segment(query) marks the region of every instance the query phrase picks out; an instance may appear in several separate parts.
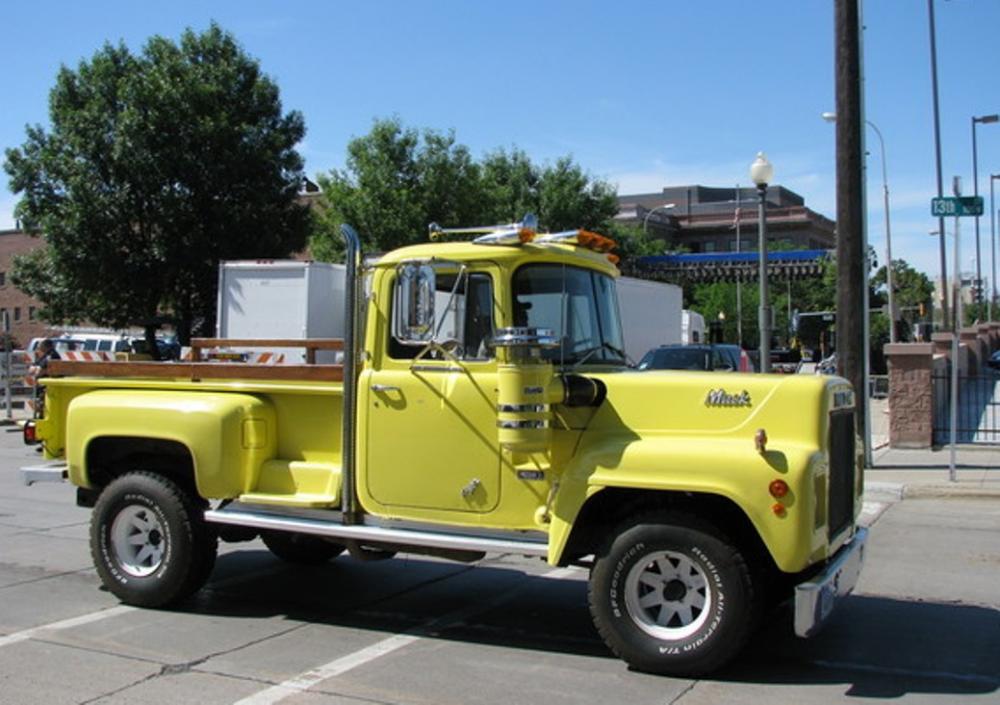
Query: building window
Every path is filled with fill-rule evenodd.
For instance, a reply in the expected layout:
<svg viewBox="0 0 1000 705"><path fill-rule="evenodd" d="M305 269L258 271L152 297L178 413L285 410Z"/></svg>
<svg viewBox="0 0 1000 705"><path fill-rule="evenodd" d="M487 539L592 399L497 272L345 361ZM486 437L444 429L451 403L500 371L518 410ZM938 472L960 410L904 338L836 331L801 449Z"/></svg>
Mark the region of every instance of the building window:
<svg viewBox="0 0 1000 705"><path fill-rule="evenodd" d="M32 306L30 306L28 310L28 319L33 322L36 318L36 307Z"/></svg>
<svg viewBox="0 0 1000 705"><path fill-rule="evenodd" d="M21 319L21 308L19 307L15 307L14 310L14 321L20 321Z"/></svg>
<svg viewBox="0 0 1000 705"><path fill-rule="evenodd" d="M0 287L5 286L6 284L6 273L1 271L0 272Z"/></svg>
<svg viewBox="0 0 1000 705"><path fill-rule="evenodd" d="M709 241L704 243L704 247L703 251L707 253L716 252L716 243L713 241Z"/></svg>

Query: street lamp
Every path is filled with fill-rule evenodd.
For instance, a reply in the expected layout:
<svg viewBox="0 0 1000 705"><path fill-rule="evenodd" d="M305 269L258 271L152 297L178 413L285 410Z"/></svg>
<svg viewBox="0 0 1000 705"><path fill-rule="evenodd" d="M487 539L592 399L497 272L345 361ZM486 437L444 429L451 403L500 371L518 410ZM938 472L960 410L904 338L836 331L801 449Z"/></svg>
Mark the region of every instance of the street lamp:
<svg viewBox="0 0 1000 705"><path fill-rule="evenodd" d="M881 131L873 122L866 120L866 124L873 129L880 142L885 220L886 244L886 281L888 300L888 307L890 322L889 329L890 343L896 343L896 336L895 331L897 318L894 303L894 277L892 263L889 192L887 177L887 169L885 143ZM828 122L835 122L837 118L836 114L831 112L825 112L820 116Z"/></svg>
<svg viewBox="0 0 1000 705"><path fill-rule="evenodd" d="M974 197L978 197L978 167L977 152L976 125L980 123L985 124L1000 122L1000 115L996 114L977 117L973 116L971 119L972 137L973 157L973 173ZM981 303L982 299L982 282L980 248L979 215L975 215L975 222L976 250L976 281L975 294L977 303Z"/></svg>
<svg viewBox="0 0 1000 705"><path fill-rule="evenodd" d="M758 196L758 226L759 246L758 250L759 278L759 347L760 369L763 373L770 372L770 309L768 291L767 260L768 256L766 222L766 194L768 183L772 180L774 171L773 166L767 159L763 152L759 152L750 169L750 179L757 186Z"/></svg>
<svg viewBox="0 0 1000 705"><path fill-rule="evenodd" d="M991 254L992 270L991 293L988 305L988 320L993 321L992 306L997 295L996 283L997 279L996 254L996 217L997 213L995 205L994 180L1000 179L1000 174L990 174L990 198L991 220Z"/></svg>
<svg viewBox="0 0 1000 705"><path fill-rule="evenodd" d="M655 211L660 210L668 210L673 208L677 205L674 203L665 204L656 206L649 210L646 214L643 221L643 227L644 235L647 234L648 222L650 217Z"/></svg>

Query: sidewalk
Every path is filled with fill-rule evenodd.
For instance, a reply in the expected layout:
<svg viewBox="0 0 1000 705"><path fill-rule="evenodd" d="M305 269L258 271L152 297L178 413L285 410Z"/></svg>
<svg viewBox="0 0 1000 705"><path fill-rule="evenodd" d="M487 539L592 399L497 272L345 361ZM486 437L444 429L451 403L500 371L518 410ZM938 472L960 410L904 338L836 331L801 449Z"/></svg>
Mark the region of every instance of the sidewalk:
<svg viewBox="0 0 1000 705"><path fill-rule="evenodd" d="M866 471L866 495L890 495L897 499L909 497L958 496L992 497L1000 499L1000 446L976 445L958 445L956 451L956 481L950 481L949 472L951 455L950 446L934 449L895 449L884 447L873 452L874 467Z"/></svg>
<svg viewBox="0 0 1000 705"><path fill-rule="evenodd" d="M1000 497L1000 445L958 445L956 452L956 482L949 480L950 446L933 449L893 449L888 447L888 416L887 399L870 400L873 458L873 467L866 472L866 499L900 499L907 497L959 496Z"/></svg>

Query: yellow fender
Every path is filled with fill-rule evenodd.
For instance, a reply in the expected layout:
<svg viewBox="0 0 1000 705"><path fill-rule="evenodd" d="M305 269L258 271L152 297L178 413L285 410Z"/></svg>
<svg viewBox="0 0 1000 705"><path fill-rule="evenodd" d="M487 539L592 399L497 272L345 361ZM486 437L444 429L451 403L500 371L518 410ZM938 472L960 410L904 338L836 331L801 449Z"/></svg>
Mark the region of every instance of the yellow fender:
<svg viewBox="0 0 1000 705"><path fill-rule="evenodd" d="M92 487L87 466L87 451L94 440L109 437L164 440L177 442L187 448L191 454L198 493L205 498L233 498L254 488L262 461L275 457L277 435L274 409L270 403L258 397L241 393L108 390L86 393L72 399L67 410L66 455L71 483L84 487Z"/></svg>

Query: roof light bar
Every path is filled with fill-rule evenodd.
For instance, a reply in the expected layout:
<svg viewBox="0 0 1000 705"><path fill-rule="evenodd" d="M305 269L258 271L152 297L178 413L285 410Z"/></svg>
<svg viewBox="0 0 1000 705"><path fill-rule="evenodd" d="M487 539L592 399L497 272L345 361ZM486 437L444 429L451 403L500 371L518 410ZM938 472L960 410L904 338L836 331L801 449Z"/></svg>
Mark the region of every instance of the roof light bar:
<svg viewBox="0 0 1000 705"><path fill-rule="evenodd" d="M607 253L616 248L617 244L614 240L590 231L580 229L542 235L536 239L536 243L575 244L602 253Z"/></svg>
<svg viewBox="0 0 1000 705"><path fill-rule="evenodd" d="M516 245L531 241L535 237L538 227L538 220L534 214L527 213L520 223L515 223L463 228L442 228L436 223L431 223L428 227L430 240L435 241L446 240L449 236L480 235L472 241L478 244L505 245Z"/></svg>

